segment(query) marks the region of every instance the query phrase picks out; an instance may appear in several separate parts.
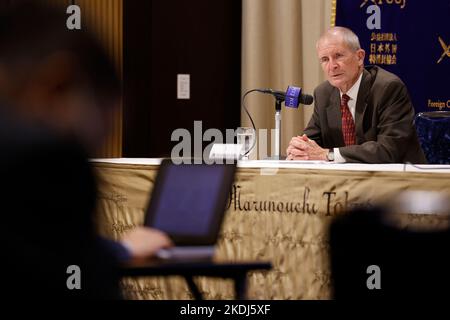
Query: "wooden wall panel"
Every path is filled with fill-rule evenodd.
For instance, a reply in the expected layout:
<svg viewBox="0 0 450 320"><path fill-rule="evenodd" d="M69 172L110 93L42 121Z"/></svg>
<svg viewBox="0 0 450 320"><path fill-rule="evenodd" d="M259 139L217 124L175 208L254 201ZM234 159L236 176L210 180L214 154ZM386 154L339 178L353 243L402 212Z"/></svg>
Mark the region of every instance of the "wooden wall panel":
<svg viewBox="0 0 450 320"><path fill-rule="evenodd" d="M187 129L194 138L194 121L202 121L203 132L211 128L217 128L224 134L227 128L234 129L240 125L241 57L241 1L219 0L161 0L153 1L125 0L124 5L124 113L123 157L170 157L172 149L178 142L171 141L171 134L178 128ZM191 74L190 99L177 99L177 74ZM204 146L211 142L205 141Z"/></svg>
<svg viewBox="0 0 450 320"><path fill-rule="evenodd" d="M121 79L123 72L123 7L123 0L76 0L74 3L80 6L82 14L82 18L86 19L86 24L81 25L86 28L97 36L105 47L115 64ZM112 128L112 132L99 156L100 157L121 157L122 153L122 102L119 111L109 119Z"/></svg>
<svg viewBox="0 0 450 320"><path fill-rule="evenodd" d="M48 4L61 7L64 11L69 5L75 4L81 7L81 21L82 27L91 32L96 36L103 45L114 63L121 79L123 78L123 41L122 37L123 33L123 0L43 0ZM102 148L99 152L98 157L121 157L122 153L122 112L123 107L121 102L119 111L111 117L108 121L112 130L110 135Z"/></svg>

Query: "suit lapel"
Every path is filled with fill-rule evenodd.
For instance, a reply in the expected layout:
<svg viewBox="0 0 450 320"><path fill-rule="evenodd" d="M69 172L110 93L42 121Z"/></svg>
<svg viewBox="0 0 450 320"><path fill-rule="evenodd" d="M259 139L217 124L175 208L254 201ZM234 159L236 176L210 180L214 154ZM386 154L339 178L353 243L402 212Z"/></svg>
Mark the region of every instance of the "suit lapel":
<svg viewBox="0 0 450 320"><path fill-rule="evenodd" d="M367 98L369 94L370 90L372 77L370 73L365 69L364 69L360 87L358 92L357 101L355 109L355 113L356 143L359 144L365 142L364 133L363 123L364 113L366 109L367 105Z"/></svg>
<svg viewBox="0 0 450 320"><path fill-rule="evenodd" d="M340 96L338 88L333 88L332 94L330 96L330 100L326 110L327 113L328 127L330 131L330 136L332 140L333 145L338 146L344 146L345 144L343 137L342 131L342 127L340 107Z"/></svg>

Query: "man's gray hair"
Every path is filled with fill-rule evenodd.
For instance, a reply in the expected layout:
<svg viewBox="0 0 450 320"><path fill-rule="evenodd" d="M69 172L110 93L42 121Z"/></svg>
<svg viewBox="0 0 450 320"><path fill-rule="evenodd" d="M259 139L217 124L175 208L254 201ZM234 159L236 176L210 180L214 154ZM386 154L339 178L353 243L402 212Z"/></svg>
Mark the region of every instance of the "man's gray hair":
<svg viewBox="0 0 450 320"><path fill-rule="evenodd" d="M325 32L319 39L316 44L316 47L320 46L319 45L323 40L332 36L340 35L342 37L344 44L346 44L351 50L356 51L360 49L362 49L361 48L358 36L351 30L347 28L343 27L335 26L336 27L332 27Z"/></svg>

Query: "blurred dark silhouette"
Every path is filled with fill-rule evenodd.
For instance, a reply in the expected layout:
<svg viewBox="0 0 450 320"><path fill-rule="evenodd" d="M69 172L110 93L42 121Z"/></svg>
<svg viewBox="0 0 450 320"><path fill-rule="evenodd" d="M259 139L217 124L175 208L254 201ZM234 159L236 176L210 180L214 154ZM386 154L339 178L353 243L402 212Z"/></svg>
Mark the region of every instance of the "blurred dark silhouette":
<svg viewBox="0 0 450 320"><path fill-rule="evenodd" d="M362 207L335 219L330 228L331 262L335 299L378 299L382 300L413 299L441 299L448 296L448 289L450 285L450 264L448 254L450 246L449 211L444 214L432 216L426 214L415 215L418 225L411 225L407 228L401 227L394 221L407 218L404 212L399 211L395 212L386 206L363 209ZM372 265L379 266L381 289L369 289L366 282L375 272L367 268ZM434 219L428 228L424 228L425 219ZM374 285L374 278L370 278L369 282Z"/></svg>
<svg viewBox="0 0 450 320"><path fill-rule="evenodd" d="M34 1L23 1L16 5L12 5L0 13L0 94L4 108L8 107L15 115L52 128L59 134L70 135L83 143L86 148L92 153L100 146L108 130L106 119L117 108L121 95L120 81L112 64L102 48L92 36L83 30L68 30L66 26L67 14L62 6L61 9L49 8Z"/></svg>
<svg viewBox="0 0 450 320"><path fill-rule="evenodd" d="M91 215L95 206L95 182L84 152L78 144L60 139L51 132L19 122L7 115L0 116L0 147L2 151L2 157L0 161L0 174L2 178L1 197L1 212L3 229L1 233L2 261L2 288L8 299L29 299L94 298L115 299L120 297L115 266L117 261L114 255L101 247L101 242L97 241ZM81 290L68 290L66 286L67 268L71 265L78 265L81 270Z"/></svg>
<svg viewBox="0 0 450 320"><path fill-rule="evenodd" d="M98 238L93 218L96 202L96 188L94 175L87 159L94 154L108 131L106 120L117 106L121 95L119 81L113 66L95 39L82 30L71 31L66 28L67 15L63 9L49 8L35 1L21 1L16 5L5 6L0 13L0 148L2 155L0 162L1 192L1 212L4 229L1 233L2 259L2 289L9 299L29 298L40 299L69 298L91 298L114 299L121 297L116 269L120 259L150 256L158 249L170 245L168 238L162 233L152 229L139 227L125 235L121 243ZM66 284L68 278L67 267L77 265L81 270L81 290L69 290Z"/></svg>

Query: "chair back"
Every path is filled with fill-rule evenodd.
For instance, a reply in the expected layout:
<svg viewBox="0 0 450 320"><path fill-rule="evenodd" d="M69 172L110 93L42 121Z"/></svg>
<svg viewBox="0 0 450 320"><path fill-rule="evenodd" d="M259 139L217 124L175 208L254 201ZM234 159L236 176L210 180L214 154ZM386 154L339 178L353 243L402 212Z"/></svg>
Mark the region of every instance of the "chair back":
<svg viewBox="0 0 450 320"><path fill-rule="evenodd" d="M434 112L426 112L418 113L415 118L415 125L418 138L429 164L450 164L450 111L436 111Z"/></svg>

